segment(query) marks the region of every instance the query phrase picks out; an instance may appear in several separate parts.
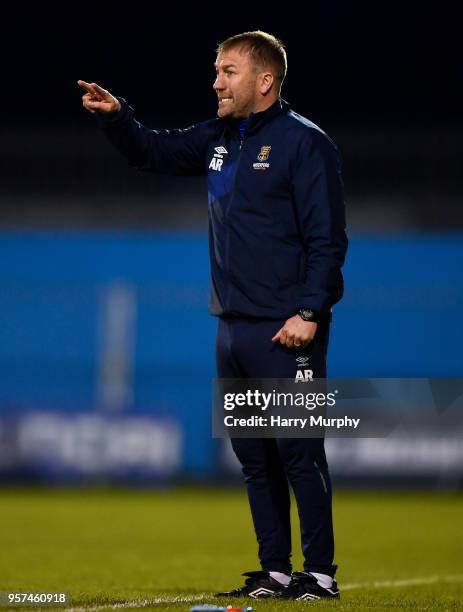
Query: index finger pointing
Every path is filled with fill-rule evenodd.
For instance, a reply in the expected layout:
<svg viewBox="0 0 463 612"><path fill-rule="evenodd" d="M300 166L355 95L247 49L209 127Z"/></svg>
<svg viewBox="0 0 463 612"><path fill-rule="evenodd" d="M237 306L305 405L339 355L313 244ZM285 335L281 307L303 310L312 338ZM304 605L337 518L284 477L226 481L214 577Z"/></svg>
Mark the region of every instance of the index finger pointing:
<svg viewBox="0 0 463 612"><path fill-rule="evenodd" d="M78 80L77 83L79 86L88 92L93 94L94 92L94 90L90 84L82 80Z"/></svg>

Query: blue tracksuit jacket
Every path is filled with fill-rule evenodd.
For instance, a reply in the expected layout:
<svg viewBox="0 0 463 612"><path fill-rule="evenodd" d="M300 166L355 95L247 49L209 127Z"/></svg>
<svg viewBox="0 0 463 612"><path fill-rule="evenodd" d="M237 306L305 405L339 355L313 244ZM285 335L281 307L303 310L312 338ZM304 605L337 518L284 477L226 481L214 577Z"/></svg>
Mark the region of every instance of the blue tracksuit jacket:
<svg viewBox="0 0 463 612"><path fill-rule="evenodd" d="M141 170L177 175L208 175L210 257L212 282L209 312L215 315L237 315L273 319L283 319L294 315L299 307L307 307L329 315L331 306L343 296L343 281L341 271L347 247L340 155L334 143L314 124L291 110L287 102L280 98L268 110L250 115L244 139L240 139L238 122L216 118L185 129L169 130L150 130L134 120L134 110L121 98L122 109L110 117L98 116L98 121L110 140L132 165Z"/></svg>

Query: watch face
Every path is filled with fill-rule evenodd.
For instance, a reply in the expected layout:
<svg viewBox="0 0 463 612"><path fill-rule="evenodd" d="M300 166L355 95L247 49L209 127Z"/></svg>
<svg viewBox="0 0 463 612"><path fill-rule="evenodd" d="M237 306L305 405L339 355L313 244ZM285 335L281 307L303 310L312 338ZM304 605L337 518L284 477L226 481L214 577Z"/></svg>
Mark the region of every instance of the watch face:
<svg viewBox="0 0 463 612"><path fill-rule="evenodd" d="M299 314L303 320L308 321L313 321L317 319L316 313L313 310L309 309L299 309Z"/></svg>

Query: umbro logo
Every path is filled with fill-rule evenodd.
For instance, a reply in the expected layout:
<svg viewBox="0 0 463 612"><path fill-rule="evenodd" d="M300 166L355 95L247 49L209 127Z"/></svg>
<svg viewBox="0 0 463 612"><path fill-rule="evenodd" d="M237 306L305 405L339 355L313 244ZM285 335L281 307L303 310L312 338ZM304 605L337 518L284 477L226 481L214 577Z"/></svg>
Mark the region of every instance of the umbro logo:
<svg viewBox="0 0 463 612"><path fill-rule="evenodd" d="M295 378L294 382L298 383L299 382L313 382L313 370L307 368L309 360L309 357L305 356L300 356L296 358L297 368L305 368L303 369L297 369Z"/></svg>
<svg viewBox="0 0 463 612"><path fill-rule="evenodd" d="M248 592L248 596L253 598L268 597L274 595L274 591L263 587L261 587L249 593Z"/></svg>
<svg viewBox="0 0 463 612"><path fill-rule="evenodd" d="M316 600L320 599L320 597L310 593L306 593L301 596L295 599L298 600Z"/></svg>
<svg viewBox="0 0 463 612"><path fill-rule="evenodd" d="M222 166L223 162L223 155L228 153L227 149L223 146L219 146L214 148L215 153L214 154L209 165L209 169L217 171L221 171Z"/></svg>
<svg viewBox="0 0 463 612"><path fill-rule="evenodd" d="M313 370L307 368L309 360L309 357L305 356L300 356L296 358L297 368L305 368L303 369L297 369L295 378L294 382L298 383L299 382L313 382Z"/></svg>

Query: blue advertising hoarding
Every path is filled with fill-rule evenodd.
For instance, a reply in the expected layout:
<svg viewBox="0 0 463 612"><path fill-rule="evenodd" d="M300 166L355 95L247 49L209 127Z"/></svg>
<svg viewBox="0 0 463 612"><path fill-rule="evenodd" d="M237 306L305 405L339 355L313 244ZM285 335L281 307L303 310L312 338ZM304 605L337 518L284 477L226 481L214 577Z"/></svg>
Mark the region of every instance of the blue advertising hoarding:
<svg viewBox="0 0 463 612"><path fill-rule="evenodd" d="M0 245L0 331L0 473L41 477L130 478L213 477L234 468L228 452L211 435L210 412L211 381L214 376L214 340L216 320L207 313L209 278L207 238L204 234L131 233L8 233L3 233ZM460 353L463 337L460 319L463 302L463 243L459 235L353 236L345 269L346 295L334 311L329 358L330 377L462 377L463 363Z"/></svg>

